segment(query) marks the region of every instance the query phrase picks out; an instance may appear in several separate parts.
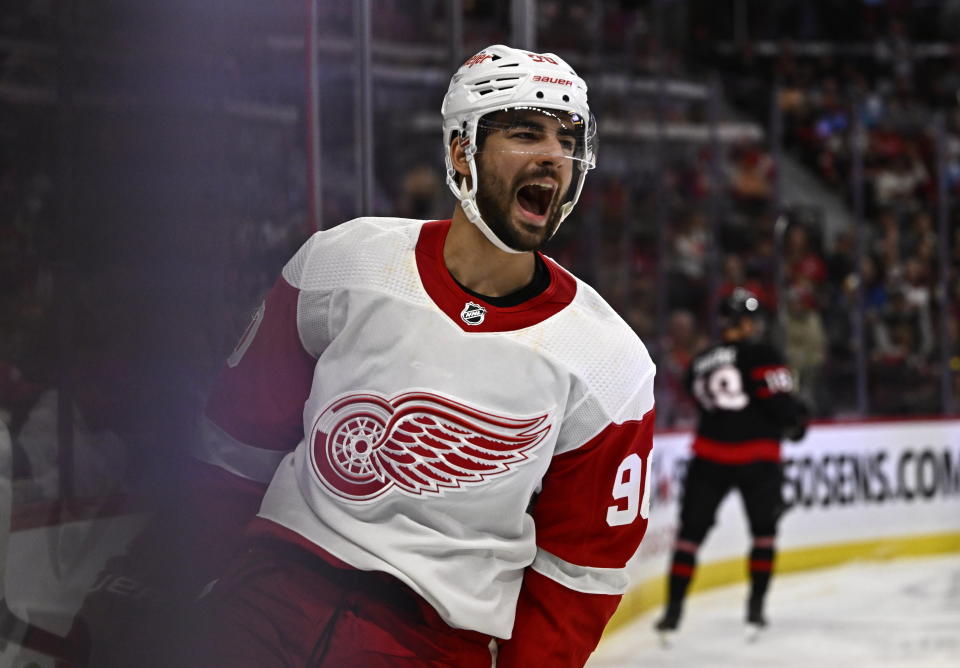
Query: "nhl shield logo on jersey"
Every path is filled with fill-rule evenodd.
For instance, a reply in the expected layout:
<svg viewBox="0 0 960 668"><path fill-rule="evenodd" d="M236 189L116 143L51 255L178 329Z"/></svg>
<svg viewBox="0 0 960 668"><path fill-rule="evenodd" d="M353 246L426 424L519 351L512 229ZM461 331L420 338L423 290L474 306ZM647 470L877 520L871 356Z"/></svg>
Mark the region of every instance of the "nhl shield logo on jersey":
<svg viewBox="0 0 960 668"><path fill-rule="evenodd" d="M478 325L482 324L485 318L486 308L473 302L467 302L460 314L461 319L468 325Z"/></svg>
<svg viewBox="0 0 960 668"><path fill-rule="evenodd" d="M394 489L409 496L440 496L447 490L459 489L482 483L492 477L506 473L529 459L532 450L542 442L552 428L547 414L526 418L515 418L492 414L441 396L425 392L408 392L389 399L377 394L350 394L334 400L321 412L312 429L312 458L314 471L325 490L338 498L352 502L369 502Z"/></svg>

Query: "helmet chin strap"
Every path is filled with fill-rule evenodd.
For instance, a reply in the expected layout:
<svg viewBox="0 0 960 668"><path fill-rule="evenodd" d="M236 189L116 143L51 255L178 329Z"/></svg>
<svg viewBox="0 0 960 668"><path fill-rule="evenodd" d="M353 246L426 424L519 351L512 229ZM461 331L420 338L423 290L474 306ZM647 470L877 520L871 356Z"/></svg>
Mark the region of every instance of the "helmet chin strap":
<svg viewBox="0 0 960 668"><path fill-rule="evenodd" d="M466 187L466 179L462 179L459 190L459 198L461 207L469 221L475 225L483 234L489 242L502 251L511 254L520 254L526 252L512 248L502 241L486 223L481 216L475 199L476 191L476 185L471 190ZM475 166L475 161L471 158L470 163L472 182L477 184L477 176Z"/></svg>

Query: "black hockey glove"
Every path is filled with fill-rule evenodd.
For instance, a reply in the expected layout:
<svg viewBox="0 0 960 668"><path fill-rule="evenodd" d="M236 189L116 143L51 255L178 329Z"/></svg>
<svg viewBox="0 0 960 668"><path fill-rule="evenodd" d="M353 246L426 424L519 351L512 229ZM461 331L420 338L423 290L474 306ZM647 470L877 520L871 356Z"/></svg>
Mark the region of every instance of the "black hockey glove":
<svg viewBox="0 0 960 668"><path fill-rule="evenodd" d="M796 410L793 421L784 427L782 434L783 438L794 442L801 441L806 434L810 417L810 411L805 402L798 399L796 401Z"/></svg>

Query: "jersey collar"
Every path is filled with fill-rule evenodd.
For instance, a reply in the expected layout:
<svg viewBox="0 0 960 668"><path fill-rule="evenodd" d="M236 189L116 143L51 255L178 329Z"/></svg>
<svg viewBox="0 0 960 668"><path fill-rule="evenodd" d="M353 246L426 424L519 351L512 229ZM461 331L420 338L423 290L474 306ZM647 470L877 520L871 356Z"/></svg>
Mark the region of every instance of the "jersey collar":
<svg viewBox="0 0 960 668"><path fill-rule="evenodd" d="M425 290L435 304L458 326L465 332L499 332L519 330L539 323L556 314L571 303L576 294L577 286L574 277L549 258L539 253L550 274L550 286L538 295L518 305L507 307L498 307L464 291L451 276L443 260L444 243L451 224L450 220L428 222L422 225L415 252L418 271ZM481 307L472 309L469 304Z"/></svg>

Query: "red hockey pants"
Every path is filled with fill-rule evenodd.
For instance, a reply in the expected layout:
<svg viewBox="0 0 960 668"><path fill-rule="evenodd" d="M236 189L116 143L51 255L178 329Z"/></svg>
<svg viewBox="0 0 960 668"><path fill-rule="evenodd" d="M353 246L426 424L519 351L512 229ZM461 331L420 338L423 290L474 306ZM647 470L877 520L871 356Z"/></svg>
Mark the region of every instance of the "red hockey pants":
<svg viewBox="0 0 960 668"><path fill-rule="evenodd" d="M259 539L237 557L210 593L201 600L197 631L200 637L192 652L192 663L207 668L490 668L492 662L487 635L450 628L428 603L399 581L385 574L335 568L298 546L277 540Z"/></svg>

